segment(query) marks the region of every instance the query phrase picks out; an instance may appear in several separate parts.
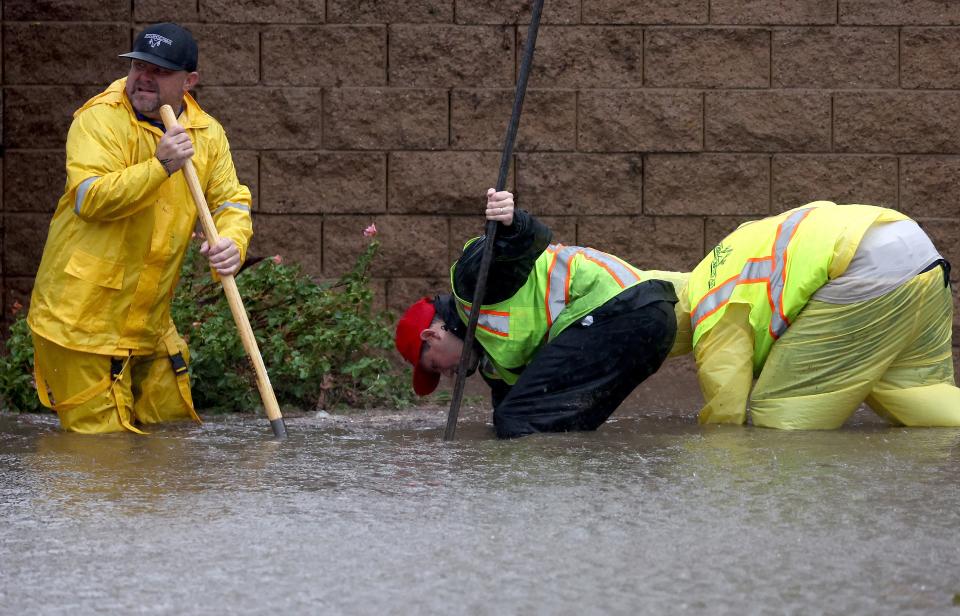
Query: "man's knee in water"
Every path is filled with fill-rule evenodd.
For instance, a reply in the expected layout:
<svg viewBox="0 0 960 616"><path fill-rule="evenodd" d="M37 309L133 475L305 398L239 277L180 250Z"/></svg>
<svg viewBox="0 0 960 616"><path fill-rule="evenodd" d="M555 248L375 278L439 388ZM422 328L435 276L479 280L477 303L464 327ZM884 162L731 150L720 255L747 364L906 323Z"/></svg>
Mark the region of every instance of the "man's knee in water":
<svg viewBox="0 0 960 616"><path fill-rule="evenodd" d="M497 438L504 439L516 438L537 432L539 430L534 429L529 420L519 413L513 412L507 407L503 405L499 405L494 411L493 417L495 430Z"/></svg>

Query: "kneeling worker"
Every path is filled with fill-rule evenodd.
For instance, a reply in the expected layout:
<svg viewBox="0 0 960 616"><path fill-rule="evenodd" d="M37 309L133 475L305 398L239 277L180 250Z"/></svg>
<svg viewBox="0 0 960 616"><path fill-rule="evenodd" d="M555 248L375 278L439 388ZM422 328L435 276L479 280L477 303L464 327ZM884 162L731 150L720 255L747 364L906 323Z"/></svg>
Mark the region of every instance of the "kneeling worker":
<svg viewBox="0 0 960 616"><path fill-rule="evenodd" d="M485 238L472 239L450 271L453 294L421 299L410 307L397 324L396 343L399 352L414 366L413 385L417 394L426 395L436 388L441 374L452 375L458 367L469 313L477 303L481 312L476 332L477 346L471 366L480 365L481 374L492 390L496 434L503 439L532 433L597 429L638 384L658 369L672 348L677 323L673 305L678 301L672 283L653 278L612 255L589 248L551 244L551 231L532 215L514 208L512 193L489 191L485 217L499 223L485 297L475 303L474 294Z"/></svg>
<svg viewBox="0 0 960 616"><path fill-rule="evenodd" d="M665 357L694 351L705 404L698 417L702 423L745 423L749 406L753 425L787 429L829 429L841 426L863 401L893 424L912 426L960 426L960 390L955 385L952 355L952 301L949 279L950 267L917 224L899 212L881 207L816 202L768 218L744 224L720 242L691 273L638 270L609 255L586 249L517 241L541 225L526 213L517 212L516 230L498 238L491 278L504 295L487 295L477 336L493 368L482 373L494 389L495 423L499 436L551 430L596 428L636 385L657 369ZM414 388L423 395L435 389L440 373L452 373L457 367L470 292L474 287L479 240L470 245L453 269L454 301L443 297L414 304L398 325L397 346L414 367ZM658 292L658 302L638 302L648 317L664 315L672 301L667 282L677 290L676 323L633 331L610 328L610 335L591 329L600 317L624 304L624 298ZM567 251L579 256L579 265L596 264L618 283L624 282L612 262L646 282L582 304L583 289L596 293L599 287L575 276L589 268L569 267L561 256ZM498 200L513 202L510 193L497 193L488 204L488 219L497 219ZM504 367L527 366L519 377ZM641 362L643 370L632 371L631 362ZM510 223L508 211L499 220Z"/></svg>
<svg viewBox="0 0 960 616"><path fill-rule="evenodd" d="M706 404L698 416L702 423L745 423L748 399L753 425L789 429L827 429L839 427L863 402L894 424L910 426L960 426L960 390L955 386L951 344L953 307L949 279L950 266L916 223L897 211L869 205L838 205L828 202L814 202L769 218L744 224L722 241L691 273L686 289L679 289L678 314L689 316L691 340Z"/></svg>

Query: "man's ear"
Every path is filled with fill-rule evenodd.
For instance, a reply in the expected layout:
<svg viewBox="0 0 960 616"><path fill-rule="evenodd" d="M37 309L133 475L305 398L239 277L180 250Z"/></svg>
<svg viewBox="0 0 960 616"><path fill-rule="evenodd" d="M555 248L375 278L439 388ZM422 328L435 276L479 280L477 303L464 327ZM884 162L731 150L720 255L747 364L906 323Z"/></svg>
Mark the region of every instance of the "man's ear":
<svg viewBox="0 0 960 616"><path fill-rule="evenodd" d="M420 336L420 340L425 341L437 340L440 338L440 334L435 330L431 328L421 330Z"/></svg>
<svg viewBox="0 0 960 616"><path fill-rule="evenodd" d="M183 85L184 92L191 90L196 86L199 81L199 72L190 72L187 76Z"/></svg>

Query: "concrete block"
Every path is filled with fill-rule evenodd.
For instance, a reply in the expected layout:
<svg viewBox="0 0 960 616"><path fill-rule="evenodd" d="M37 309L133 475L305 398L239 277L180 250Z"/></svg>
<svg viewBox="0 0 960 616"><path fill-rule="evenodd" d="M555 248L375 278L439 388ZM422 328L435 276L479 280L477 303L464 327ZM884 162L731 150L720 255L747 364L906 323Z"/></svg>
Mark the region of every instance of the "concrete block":
<svg viewBox="0 0 960 616"><path fill-rule="evenodd" d="M130 51L130 30L126 24L88 24L35 22L23 23L6 22L3 27L4 84L94 84L104 86L115 79L124 76L129 69L129 63L116 55Z"/></svg>
<svg viewBox="0 0 960 616"><path fill-rule="evenodd" d="M960 32L955 28L903 28L901 32L901 57L900 76L902 88L960 89L960 64L957 60L960 55Z"/></svg>
<svg viewBox="0 0 960 616"><path fill-rule="evenodd" d="M826 92L750 91L746 92L724 92L708 93L705 98L706 149L717 151L751 151L794 152L829 151L831 146L831 105L830 94Z"/></svg>
<svg viewBox="0 0 960 616"><path fill-rule="evenodd" d="M582 23L591 24L702 24L707 23L710 10L708 0L652 0L641 2L624 2L620 0L582 0Z"/></svg>
<svg viewBox="0 0 960 616"><path fill-rule="evenodd" d="M370 240L362 235L363 229L372 222L376 224L378 231L377 239L381 242L380 252L371 268L375 276L390 278L398 277L411 278L444 278L448 272L447 219L441 216L389 216L329 216L325 218L324 231L324 275L330 277L341 275L352 267L358 254L368 245Z"/></svg>
<svg viewBox="0 0 960 616"><path fill-rule="evenodd" d="M511 115L514 96L514 89L456 89L451 94L451 147L455 149L502 151L504 138ZM522 113L513 151L535 151L574 150L576 146L577 110L577 92L561 90L528 90L525 94Z"/></svg>
<svg viewBox="0 0 960 616"><path fill-rule="evenodd" d="M711 22L715 24L756 25L782 25L835 24L837 15L836 0L711 0L710 7Z"/></svg>
<svg viewBox="0 0 960 616"><path fill-rule="evenodd" d="M689 271L702 259L704 238L702 220L695 218L641 216L610 216L606 217L587 217L580 220L579 231L581 244L613 254L641 269L655 269L681 271Z"/></svg>
<svg viewBox="0 0 960 616"><path fill-rule="evenodd" d="M501 155L495 152L465 152L443 151L439 152L394 152L389 155L388 210L391 214L471 214L482 218L484 211L486 189L496 185ZM508 176L507 189L512 185Z"/></svg>
<svg viewBox="0 0 960 616"><path fill-rule="evenodd" d="M274 213L384 213L386 209L386 155L381 153L301 152L277 151L261 153L262 211Z"/></svg>
<svg viewBox="0 0 960 616"><path fill-rule="evenodd" d="M770 38L767 30L739 28L654 28L647 29L645 38L644 81L646 86L653 87L731 88L760 88L769 86L770 60Z"/></svg>
<svg viewBox="0 0 960 616"><path fill-rule="evenodd" d="M538 33L535 58L530 72L529 83L531 87L550 88L628 88L643 86L643 28L628 26L611 27L597 26L583 26L574 28L543 26ZM523 48L527 29L521 27L519 49Z"/></svg>
<svg viewBox="0 0 960 616"><path fill-rule="evenodd" d="M325 23L325 0L203 0L200 4L200 15L202 20L208 22L259 23Z"/></svg>
<svg viewBox="0 0 960 616"><path fill-rule="evenodd" d="M380 25L344 26L279 26L267 28L262 32L263 46L262 64L264 83L272 85L317 86L377 86L386 84L386 28Z"/></svg>
<svg viewBox="0 0 960 616"><path fill-rule="evenodd" d="M747 154L702 154L696 155L674 154L647 155L645 167L644 213L650 215L748 215L765 216L769 211L770 177L770 161L768 156Z"/></svg>
<svg viewBox="0 0 960 616"><path fill-rule="evenodd" d="M378 149L382 150L401 149L443 149L448 145L448 96L446 91L437 89L375 88L344 88L328 90L325 94L323 122L324 128L324 147L331 149Z"/></svg>
<svg viewBox="0 0 960 616"><path fill-rule="evenodd" d="M640 214L642 206L643 178L643 164L641 156L632 154L525 153L517 156L517 192L522 207L538 215L572 215L589 214L593 216Z"/></svg>
<svg viewBox="0 0 960 616"><path fill-rule="evenodd" d="M900 210L914 218L941 218L960 219L960 184L957 180L960 175L960 159L950 156L905 156L900 159ZM960 263L956 269L960 270Z"/></svg>
<svg viewBox="0 0 960 616"><path fill-rule="evenodd" d="M579 121L578 146L581 151L601 152L624 151L697 151L703 148L703 108L702 95L697 92L682 92L635 90L592 90L579 93L578 117Z"/></svg>
<svg viewBox="0 0 960 616"><path fill-rule="evenodd" d="M389 62L389 80L391 84L416 87L473 87L480 85L487 87L510 87L515 83L513 29L499 26L421 25L395 25L390 27Z"/></svg>
<svg viewBox="0 0 960 616"><path fill-rule="evenodd" d="M321 88L274 88L263 87L227 88L214 86L202 89L201 98L204 109L219 119L226 129L232 147L243 149L309 149L321 147Z"/></svg>
<svg viewBox="0 0 960 616"><path fill-rule="evenodd" d="M937 153L950 154L960 151L960 92L837 92L834 96L834 149L843 152L867 152L932 154Z"/></svg>
<svg viewBox="0 0 960 616"><path fill-rule="evenodd" d="M848 89L855 88L898 88L898 32L893 28L792 28L773 30L773 50L772 83L774 87L787 88Z"/></svg>
<svg viewBox="0 0 960 616"><path fill-rule="evenodd" d="M892 156L788 155L773 156L773 177L772 212L779 212L817 200L827 200L842 204L855 203L897 207L897 158Z"/></svg>

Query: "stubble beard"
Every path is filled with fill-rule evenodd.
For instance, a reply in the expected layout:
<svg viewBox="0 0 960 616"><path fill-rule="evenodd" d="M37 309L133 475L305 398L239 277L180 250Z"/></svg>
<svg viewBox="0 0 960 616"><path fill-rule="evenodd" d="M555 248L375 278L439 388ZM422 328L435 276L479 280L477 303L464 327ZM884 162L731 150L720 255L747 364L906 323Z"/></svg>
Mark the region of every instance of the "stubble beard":
<svg viewBox="0 0 960 616"><path fill-rule="evenodd" d="M161 105L159 92L154 92L138 91L135 83L127 91L127 95L132 105L136 111L144 115L157 113Z"/></svg>
<svg viewBox="0 0 960 616"><path fill-rule="evenodd" d="M135 109L142 114L155 113L159 111L160 105L159 95L154 93L137 93L130 99Z"/></svg>

